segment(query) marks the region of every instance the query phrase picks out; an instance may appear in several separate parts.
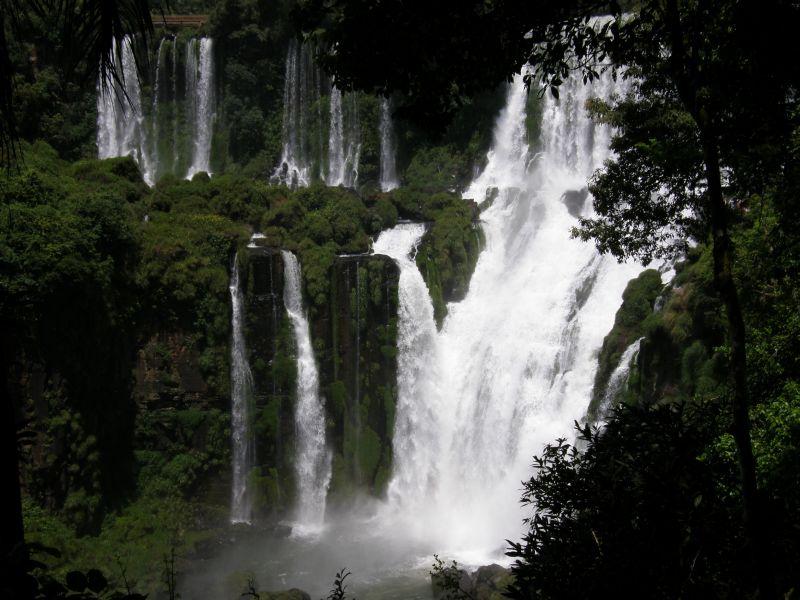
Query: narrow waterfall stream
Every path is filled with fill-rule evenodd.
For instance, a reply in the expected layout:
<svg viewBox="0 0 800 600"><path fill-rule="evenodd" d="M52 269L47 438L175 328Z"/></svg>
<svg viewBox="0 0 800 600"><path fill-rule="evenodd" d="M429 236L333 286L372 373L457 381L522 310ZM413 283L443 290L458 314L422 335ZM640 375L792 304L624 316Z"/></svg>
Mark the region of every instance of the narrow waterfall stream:
<svg viewBox="0 0 800 600"><path fill-rule="evenodd" d="M425 494L426 480L417 478L417 471L424 461L426 473L435 478L437 457L440 451L437 442L436 415L433 403L419 402L421 398L435 398L438 394L438 380L430 370L438 364L437 347L437 333L433 305L424 280L414 260L415 250L425 232L425 226L421 224L399 224L395 228L382 232L373 245L373 253L386 255L394 259L400 268L398 323L398 402L394 436L394 475L389 487L389 498L395 497L402 490L414 490L422 500ZM418 446L423 440L432 444L428 446Z"/></svg>
<svg viewBox="0 0 800 600"><path fill-rule="evenodd" d="M318 533L322 526L325 514L326 497L331 475L331 456L326 446L324 402L319 393L319 376L311 342L308 322L303 309L300 265L295 255L287 251L282 251L285 272L284 303L293 327L297 354L297 375L295 415L296 438L295 465L297 496L295 530L301 533Z"/></svg>
<svg viewBox="0 0 800 600"><path fill-rule="evenodd" d="M291 186L307 186L311 183L313 158L309 143L309 127L308 118L313 105L319 106L322 76L317 66L313 63L310 49L305 45L298 44L296 40L292 39L287 50L283 97L282 143L280 162L270 178L275 182Z"/></svg>
<svg viewBox="0 0 800 600"><path fill-rule="evenodd" d="M396 167L396 149L394 131L392 120L390 102L387 98L382 98L380 108L380 119L379 123L380 143L380 187L382 192L387 192L397 188L399 184Z"/></svg>
<svg viewBox="0 0 800 600"><path fill-rule="evenodd" d="M231 399L232 403L231 418L233 467L231 514L231 523L249 523L251 519L252 499L248 489L247 479L253 463L254 443L251 427L253 396L253 379L247 356L244 334L244 320L243 293L241 285L238 258L238 253L232 267L229 287L232 309L231 327L232 331L231 356Z"/></svg>
<svg viewBox="0 0 800 600"><path fill-rule="evenodd" d="M213 123L215 118L214 105L214 83L213 42L211 38L204 37L188 46L187 67L187 99L191 99L191 108L192 146L191 163L186 175L187 180L200 171L211 174L210 161Z"/></svg>
<svg viewBox="0 0 800 600"><path fill-rule="evenodd" d="M163 100L162 71L162 65L164 61L165 47L168 46L172 39L164 37L160 40L156 54L155 67L155 74L153 83L153 87L151 115L153 116L151 120L151 140L150 138L152 160L155 166L155 172L152 178L155 180L158 176L160 168L159 153L159 141L160 137L158 116L160 105Z"/></svg>
<svg viewBox="0 0 800 600"><path fill-rule="evenodd" d="M644 338L639 338L627 347L620 358L619 363L610 376L605 390L603 395L602 402L598 410L598 415L600 419L604 419L622 391L627 385L629 376L631 369L637 358Z"/></svg>
<svg viewBox="0 0 800 600"><path fill-rule="evenodd" d="M328 152L328 171L326 179L327 185L332 186L344 185L346 187L356 187L358 178L358 168L361 146L357 96L353 92L343 95L338 88L332 85L330 95L330 118Z"/></svg>

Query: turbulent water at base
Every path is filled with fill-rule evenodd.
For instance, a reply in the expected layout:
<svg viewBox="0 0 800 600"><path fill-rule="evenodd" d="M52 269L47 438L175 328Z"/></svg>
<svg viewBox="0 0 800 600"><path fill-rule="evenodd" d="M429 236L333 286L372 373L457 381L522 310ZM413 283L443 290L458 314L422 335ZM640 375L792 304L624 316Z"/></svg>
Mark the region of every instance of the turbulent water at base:
<svg viewBox="0 0 800 600"><path fill-rule="evenodd" d="M213 123L215 118L214 105L214 84L213 39L204 37L198 41L193 39L187 47L187 58L186 95L191 111L189 115L192 133L192 147L191 162L186 175L187 180L200 171L211 174L210 165L210 159Z"/></svg>
<svg viewBox="0 0 800 600"><path fill-rule="evenodd" d="M119 81L109 77L105 83L99 79L97 86L97 130L96 139L99 159L131 155L140 167L145 183L152 186L160 175L171 173L189 178L201 171L210 172L211 146L215 116L213 40L209 38L191 39L186 44L184 68L185 96L179 100L177 83L179 78L176 39L170 36L161 39L154 59L153 85L152 98L143 98L130 38L126 36L113 52L113 59L121 74ZM183 112L188 143L182 146L179 113ZM166 48L171 50L171 69L166 69ZM171 132L163 126L170 115L172 120ZM148 107L149 115L142 109Z"/></svg>
<svg viewBox="0 0 800 600"><path fill-rule="evenodd" d="M635 362L638 356L643 338L639 338L631 344L626 349L623 353L617 366L610 376L608 382L598 413L600 419L604 418L620 394L627 385L631 368Z"/></svg>
<svg viewBox="0 0 800 600"><path fill-rule="evenodd" d="M327 185L334 186L342 185L353 189L357 184L361 144L357 97L352 93L344 95L333 85L330 94L330 118L328 152L328 173L326 179Z"/></svg>
<svg viewBox="0 0 800 600"><path fill-rule="evenodd" d="M295 459L295 468L297 492L296 521L295 529L303 533L319 531L322 526L325 513L326 497L331 475L331 456L326 446L324 405L319 393L319 377L310 337L309 325L302 307L301 276L300 265L295 255L287 251L282 251L285 272L284 303L293 327L297 351L297 379L295 413L296 442Z"/></svg>
<svg viewBox="0 0 800 600"><path fill-rule="evenodd" d="M253 379L247 356L243 330L244 320L243 293L241 289L238 256L234 260L229 286L232 307L231 380L231 391L232 409L231 414L233 470L231 513L231 523L249 523L251 518L252 499L248 489L247 477L254 462L254 443L251 427L253 396Z"/></svg>
<svg viewBox="0 0 800 600"><path fill-rule="evenodd" d="M381 99L379 128L380 138L380 185L381 191L386 192L390 191L398 187L399 183L396 170L396 151L393 126L391 115L390 103L387 98Z"/></svg>
<svg viewBox="0 0 800 600"><path fill-rule="evenodd" d="M398 401L394 439L394 473L388 489L388 505L382 519L403 532L465 562L481 563L501 557L505 539L519 538L524 514L519 506L520 482L531 475L531 457L559 436L570 437L573 420L582 418L590 400L599 347L611 327L625 285L641 268L600 256L592 245L570 238L570 228L577 224L577 215L592 210L583 190L589 177L608 155L609 132L592 124L585 112L585 101L594 94L606 98L620 88L605 78L592 88L570 79L561 88L561 102L548 96L544 101L540 142L526 140L526 92L520 75L509 88L507 102L497 122L486 166L463 196L482 202L489 194L497 196L481 218L486 241L464 300L451 306L441 332L432 331L430 298L422 297L416 265L399 257L410 247L388 250L401 264L400 296Z"/></svg>
<svg viewBox="0 0 800 600"><path fill-rule="evenodd" d="M97 134L96 138L99 159L131 155L138 164L148 185L154 184L153 171L153 163L149 155L144 123L140 84L130 38L126 35L118 46L114 44L113 59L120 75L116 80L109 74L105 82L98 78L97 91Z"/></svg>

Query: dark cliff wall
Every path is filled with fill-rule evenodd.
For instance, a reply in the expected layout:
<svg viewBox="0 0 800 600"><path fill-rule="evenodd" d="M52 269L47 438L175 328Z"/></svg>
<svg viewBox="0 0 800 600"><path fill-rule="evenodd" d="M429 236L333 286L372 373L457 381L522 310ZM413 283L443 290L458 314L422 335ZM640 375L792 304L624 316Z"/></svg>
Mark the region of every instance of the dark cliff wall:
<svg viewBox="0 0 800 600"><path fill-rule="evenodd" d="M312 322L312 335L320 364L321 378L331 425L330 434L334 450L331 492L334 501L359 488L378 494L382 493L389 475L392 457L391 442L396 401L396 349L399 269L391 259L381 256L337 257L331 270L331 300L327 314L322 314Z"/></svg>
<svg viewBox="0 0 800 600"><path fill-rule="evenodd" d="M391 439L396 399L396 347L398 270L394 262L384 256L337 257L328 271L330 303L310 316L311 336L320 376L320 391L328 417L327 438L333 457L331 497L341 499L359 491L380 494L384 489L391 467ZM262 247L250 250L246 266L246 340L255 389L254 433L256 440L256 466L250 478L256 493L256 512L261 516L277 515L289 509L294 503L294 413L296 398L296 352L294 336L283 300L284 267L280 249Z"/></svg>

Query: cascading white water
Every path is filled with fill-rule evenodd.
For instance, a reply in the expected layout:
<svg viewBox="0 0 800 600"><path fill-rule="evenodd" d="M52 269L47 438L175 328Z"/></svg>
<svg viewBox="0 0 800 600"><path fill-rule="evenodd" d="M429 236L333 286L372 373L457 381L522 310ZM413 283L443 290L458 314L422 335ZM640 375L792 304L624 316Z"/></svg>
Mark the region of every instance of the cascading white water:
<svg viewBox="0 0 800 600"><path fill-rule="evenodd" d="M358 102L356 94L350 93L343 96L340 90L333 85L330 95L330 117L328 151L328 173L326 179L326 183L331 186L341 185L352 188L357 185L361 145L360 136L360 126L358 110Z"/></svg>
<svg viewBox="0 0 800 600"><path fill-rule="evenodd" d="M188 148L177 145L180 137L177 101L178 62L176 39L168 37L161 39L156 54L153 93L152 98L143 98L135 62L131 38L126 36L112 52L114 61L120 74L119 80L109 77L105 83L98 78L97 91L97 132L96 137L99 159L131 155L138 164L145 182L152 186L161 174L175 171L179 164L183 170L188 165L187 179L201 171L210 172L210 153L215 116L214 97L213 39L207 38L189 40L186 47L185 98L184 114L191 141ZM159 152L161 137L161 112L166 104L172 112L172 156L165 156L170 152ZM171 40L171 73L163 74L166 50ZM171 83L172 103L165 102L169 93L164 86ZM150 106L150 115L144 115L143 106Z"/></svg>
<svg viewBox="0 0 800 600"><path fill-rule="evenodd" d="M194 135L196 129L195 120L197 116L197 108L198 100L196 96L198 72L198 62L197 39L192 37L186 44L186 50L184 66L185 70L185 74L184 81L185 85L184 94L184 115L186 126Z"/></svg>
<svg viewBox="0 0 800 600"><path fill-rule="evenodd" d="M319 376L311 342L308 321L303 310L300 263L293 253L283 250L282 254L285 274L284 289L284 303L293 327L297 351L297 377L295 413L296 442L295 459L295 468L297 492L296 529L302 533L318 531L323 524L327 492L331 475L331 455L326 446L324 402L319 393Z"/></svg>
<svg viewBox="0 0 800 600"><path fill-rule="evenodd" d="M204 37L200 39L199 44L193 39L187 47L187 101L193 110L192 119L193 142L191 163L186 176L187 180L200 171L211 174L210 159L213 124L215 119L214 104L214 83L213 42L211 38Z"/></svg>
<svg viewBox="0 0 800 600"><path fill-rule="evenodd" d="M326 181L327 185L340 185L344 180L344 129L342 105L342 95L339 89L334 86L331 88L330 97L330 117L328 151L328 173Z"/></svg>
<svg viewBox="0 0 800 600"><path fill-rule="evenodd" d="M321 120L321 109L319 103L322 74L313 62L310 49L306 44L300 45L292 38L287 52L283 99L282 150L280 162L272 176L274 182L292 186L307 186L311 183L312 163L312 154L309 147L309 117L312 106L316 106L318 120ZM321 152L322 141L320 137L318 151ZM322 129L318 122L319 135Z"/></svg>
<svg viewBox="0 0 800 600"><path fill-rule="evenodd" d="M178 103L178 55L177 38L173 37L171 50L172 54L172 104L171 108L172 112L172 153L171 162L172 172L174 173L179 154L178 149L179 130Z"/></svg>
<svg viewBox="0 0 800 600"><path fill-rule="evenodd" d="M519 538L524 514L518 503L521 481L531 475L531 457L556 438L571 436L573 421L582 417L590 400L600 343L611 328L625 285L642 267L599 256L593 245L570 238L570 230L577 222L565 200L585 188L589 176L608 154L609 133L591 122L585 114L585 101L594 94L605 98L620 89L609 77L590 87L570 78L561 88L561 101L546 97L542 122L539 152L532 156L525 128L527 95L520 75L509 88L507 103L498 120L486 167L463 196L481 201L491 192L497 197L481 217L486 240L464 301L451 305L441 332L432 331L430 298L420 298L420 277L415 264L405 257L413 244L395 250L389 242L376 243L376 251L388 252L401 265L397 412L394 436L394 472L388 489L389 500L384 517L394 527L468 563L497 559L503 550L503 540ZM586 202L577 211L591 210Z"/></svg>
<svg viewBox="0 0 800 600"><path fill-rule="evenodd" d="M600 419L604 418L620 394L627 385L630 371L637 358L644 338L642 337L630 344L623 353L617 366L610 376L597 414Z"/></svg>
<svg viewBox="0 0 800 600"><path fill-rule="evenodd" d="M251 426L253 395L253 379L247 356L243 327L244 323L243 293L241 288L238 258L238 254L234 260L229 286L232 307L231 380L231 395L232 405L231 418L233 463L232 468L233 473L231 511L231 523L249 523L251 519L252 499L248 487L248 474L254 463L254 443Z"/></svg>
<svg viewBox="0 0 800 600"><path fill-rule="evenodd" d="M142 171L144 180L151 186L154 181L153 161L150 159L145 131L140 84L134 56L131 37L125 35L118 47L115 42L112 57L120 76L116 80L109 74L105 82L98 78L97 91L97 135L98 157L102 159L121 156L132 156Z"/></svg>
<svg viewBox="0 0 800 600"><path fill-rule="evenodd" d="M382 98L380 108L380 120L379 124L380 140L380 187L383 192L391 191L399 186L396 169L396 151L393 126L391 115L390 103L388 99Z"/></svg>
<svg viewBox="0 0 800 600"><path fill-rule="evenodd" d="M161 69L164 52L165 44L170 39L164 36L159 43L156 58L153 96L151 114L152 127L151 144L151 153L156 171L153 176L154 181L157 177L159 168L159 121L158 117L162 91L161 80Z"/></svg>
<svg viewBox="0 0 800 600"><path fill-rule="evenodd" d="M398 289L398 393L397 416L394 432L394 474L389 493L392 497L399 489L422 497L430 483L427 477L436 478L436 462L440 451L436 429L436 410L431 400L438 397L438 373L432 370L439 364L437 353L437 332L432 302L425 282L414 260L415 251L425 232L425 226L421 224L401 224L380 234L373 244L373 253L389 256L396 262L400 270ZM425 477L417 476L424 471Z"/></svg>

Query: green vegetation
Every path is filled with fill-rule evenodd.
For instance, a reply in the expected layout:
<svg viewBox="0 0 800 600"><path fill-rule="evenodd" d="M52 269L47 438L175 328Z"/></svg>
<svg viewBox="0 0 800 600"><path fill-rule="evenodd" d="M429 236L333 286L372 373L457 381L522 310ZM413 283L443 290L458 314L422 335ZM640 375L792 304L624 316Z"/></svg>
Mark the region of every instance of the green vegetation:
<svg viewBox="0 0 800 600"><path fill-rule="evenodd" d="M440 205L439 198L444 200L442 207L432 211L433 222L423 238L417 250L416 261L425 280L433 301L435 318L440 328L446 313L446 303L463 299L469 289L469 282L483 244L483 232L475 222L477 217L477 208L474 203L468 203L460 200L453 202L451 197L441 194L429 198L429 204Z"/></svg>

